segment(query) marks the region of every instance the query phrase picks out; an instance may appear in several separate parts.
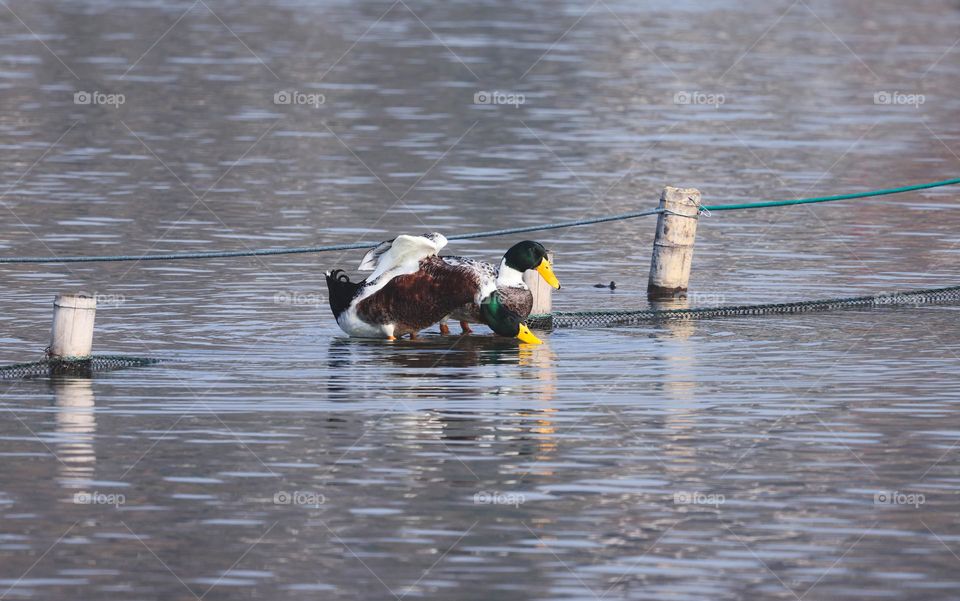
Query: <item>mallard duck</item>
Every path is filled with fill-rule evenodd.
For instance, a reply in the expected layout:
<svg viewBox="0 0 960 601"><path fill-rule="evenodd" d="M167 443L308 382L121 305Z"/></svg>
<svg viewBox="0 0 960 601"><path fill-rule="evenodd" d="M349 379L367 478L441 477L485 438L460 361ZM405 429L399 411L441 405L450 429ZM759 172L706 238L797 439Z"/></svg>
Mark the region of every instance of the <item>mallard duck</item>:
<svg viewBox="0 0 960 601"><path fill-rule="evenodd" d="M515 244L504 255L498 267L488 263L458 256L440 257L449 264L467 269L474 277L481 287L489 286L492 281L507 308L525 319L530 315L533 305L533 295L523 279L523 274L529 270L536 270L549 285L556 289L561 287L549 261L547 251L541 243L527 240ZM461 328L464 334L472 333L469 323L482 323L479 304L471 302L455 310L449 317L459 320ZM439 330L444 334L449 334L449 328L442 319Z"/></svg>
<svg viewBox="0 0 960 601"><path fill-rule="evenodd" d="M437 256L437 252L446 245L447 239L438 233L419 236L401 235L376 247L365 255L361 268L374 270L369 277L359 282L352 282L342 269L325 272L330 306L340 328L350 336L395 339L405 334L415 337L419 331L437 322L461 307L474 303L480 307L479 318L498 335L515 337L524 342L537 344L541 342L529 329L518 314L508 308L496 287L495 280L479 283L470 269L449 263Z"/></svg>

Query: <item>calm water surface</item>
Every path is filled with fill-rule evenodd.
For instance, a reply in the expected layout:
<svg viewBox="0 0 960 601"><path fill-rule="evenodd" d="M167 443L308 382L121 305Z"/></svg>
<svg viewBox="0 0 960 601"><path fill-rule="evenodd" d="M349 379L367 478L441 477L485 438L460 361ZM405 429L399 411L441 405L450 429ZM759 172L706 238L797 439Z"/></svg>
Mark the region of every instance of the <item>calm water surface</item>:
<svg viewBox="0 0 960 601"><path fill-rule="evenodd" d="M0 363L32 360L46 345L53 294L78 290L100 293L96 350L168 358L162 366L73 379L0 382L0 599L956 599L960 588L960 394L957 307L900 308L544 333L545 345L531 349L483 336L383 343L346 340L325 308L324 269L356 266L361 252L248 259L70 265L7 265L0 267ZM709 203L816 195L956 177L960 150L960 5L951 0L748 2L306 2L12 1L0 11L0 254L45 256L258 248L387 239L399 232L461 232L550 222L653 206L663 185L698 186ZM701 220L691 297L692 305L787 301L960 283L960 222L954 189L940 189L867 201L715 215ZM643 308L653 221L639 220L546 233L538 238L557 253L557 309ZM517 237L452 243L449 251L495 260ZM474 103L483 91L524 95L519 106ZM83 93L124 94L119 106L74 102ZM282 91L315 94L316 106L273 102ZM616 292L592 287L615 279Z"/></svg>

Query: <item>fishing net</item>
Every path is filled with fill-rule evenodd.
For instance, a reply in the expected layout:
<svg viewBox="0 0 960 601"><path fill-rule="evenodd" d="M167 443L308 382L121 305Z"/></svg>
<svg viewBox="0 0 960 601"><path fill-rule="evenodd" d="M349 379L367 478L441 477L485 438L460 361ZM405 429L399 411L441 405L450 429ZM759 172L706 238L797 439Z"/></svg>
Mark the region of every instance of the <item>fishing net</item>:
<svg viewBox="0 0 960 601"><path fill-rule="evenodd" d="M913 306L960 303L960 286L953 286L874 295L770 304L728 306L685 309L610 310L594 311L562 312L530 315L526 324L535 329L594 328L637 325L669 320L686 320L778 314L792 314L856 308L871 308L887 306ZM0 380L44 377L66 375L89 376L95 373L158 364L160 359L113 355L99 355L87 360L43 360L34 362L0 366Z"/></svg>
<svg viewBox="0 0 960 601"><path fill-rule="evenodd" d="M0 366L0 379L20 379L66 375L89 376L97 372L106 372L125 368L151 365L161 362L157 359L123 356L104 355L94 356L87 360L53 360L49 359L33 362Z"/></svg>
<svg viewBox="0 0 960 601"><path fill-rule="evenodd" d="M682 309L614 310L567 312L530 315L526 323L532 328L544 329L608 327L633 325L668 320L687 320L774 314L789 314L836 310L848 308L866 308L886 306L914 306L950 303L960 301L960 286L928 289L864 296L771 304L730 306Z"/></svg>

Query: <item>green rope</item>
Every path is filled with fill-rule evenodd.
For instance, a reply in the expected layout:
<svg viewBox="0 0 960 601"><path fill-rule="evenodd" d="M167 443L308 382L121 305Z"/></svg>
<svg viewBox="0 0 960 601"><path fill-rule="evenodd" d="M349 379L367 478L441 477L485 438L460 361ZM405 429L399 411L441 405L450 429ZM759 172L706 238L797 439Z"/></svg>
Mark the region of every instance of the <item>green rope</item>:
<svg viewBox="0 0 960 601"><path fill-rule="evenodd" d="M0 257L0 264L24 264L31 263L52 264L75 263L173 260L223 258L284 255L374 248L379 242L358 242L358 243L232 251L215 251L133 255L38 257ZM700 207L707 211L717 211L747 209L836 201L879 196L959 184L960 178L941 181L858 193L800 199L706 206ZM660 208L585 219L574 220L542 225L528 226L447 236L449 240L473 239L581 226L653 215L660 213Z"/></svg>
<svg viewBox="0 0 960 601"><path fill-rule="evenodd" d="M704 206L702 208L708 211L719 211L749 209L806 204L836 201L880 196L952 185L960 184L960 177L941 181L871 191L838 195L788 200L782 200L747 203Z"/></svg>

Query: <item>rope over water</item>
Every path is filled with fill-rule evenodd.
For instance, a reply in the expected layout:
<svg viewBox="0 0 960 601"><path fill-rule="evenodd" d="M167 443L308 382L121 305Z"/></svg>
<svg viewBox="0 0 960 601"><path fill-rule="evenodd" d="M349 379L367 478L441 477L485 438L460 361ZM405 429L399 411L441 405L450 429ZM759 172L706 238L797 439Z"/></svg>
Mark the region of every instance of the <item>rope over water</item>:
<svg viewBox="0 0 960 601"><path fill-rule="evenodd" d="M922 289L899 293L792 302L788 303L713 307L688 309L583 311L530 315L527 322L531 329L588 328L632 325L669 320L673 321L754 315L803 313L851 308L865 308L895 305L929 305L960 301L960 285L942 288Z"/></svg>
<svg viewBox="0 0 960 601"><path fill-rule="evenodd" d="M881 196L919 190L960 184L960 177L941 181L856 193L799 199L767 201L749 203L718 205L707 205L702 208L711 211L718 211L750 209L827 202Z"/></svg>
<svg viewBox="0 0 960 601"><path fill-rule="evenodd" d="M106 262L179 260L284 255L365 249L375 247L380 242L359 242L349 244L228 251L186 252L176 253L132 255L76 256L50 257L0 257L0 264L48 263L52 264ZM721 205L707 205L701 207L701 212L724 211L818 203L880 196L952 185L960 184L960 177L941 181L856 193L810 198ZM567 221L550 224L512 228L447 236L448 240L474 239L581 226L636 218L661 213L660 208L592 218Z"/></svg>

